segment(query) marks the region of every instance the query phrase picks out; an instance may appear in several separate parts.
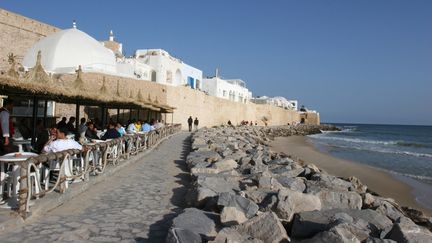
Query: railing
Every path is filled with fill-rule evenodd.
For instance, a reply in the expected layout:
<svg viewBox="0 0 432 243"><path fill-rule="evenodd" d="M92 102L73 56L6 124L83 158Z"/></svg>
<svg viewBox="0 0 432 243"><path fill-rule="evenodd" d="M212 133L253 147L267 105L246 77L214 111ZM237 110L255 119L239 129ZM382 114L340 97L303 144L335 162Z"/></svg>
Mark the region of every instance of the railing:
<svg viewBox="0 0 432 243"><path fill-rule="evenodd" d="M94 144L86 145L83 150L67 150L55 153L44 154L30 158L24 162L20 163L20 169L18 207L18 212L24 219L29 211L30 200L34 198L36 199L50 193L55 192L64 193L68 188L69 183L73 181L88 181L91 176L96 176L104 173L107 166L117 166L124 160L145 150L153 146L162 139L181 130L181 124L173 124L142 134L127 134L120 138Z"/></svg>

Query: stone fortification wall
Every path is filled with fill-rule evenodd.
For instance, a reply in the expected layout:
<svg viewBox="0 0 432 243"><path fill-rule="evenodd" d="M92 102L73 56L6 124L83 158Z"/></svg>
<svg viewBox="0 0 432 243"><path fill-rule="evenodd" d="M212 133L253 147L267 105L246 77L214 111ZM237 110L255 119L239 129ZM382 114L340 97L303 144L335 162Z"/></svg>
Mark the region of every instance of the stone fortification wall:
<svg viewBox="0 0 432 243"><path fill-rule="evenodd" d="M285 125L288 123L299 122L300 118L299 113L295 111L287 110L277 107L269 105L260 105L252 103L246 104L231 101L207 95L205 93L185 87L173 87L169 86L167 89L167 104L178 108L174 111L174 122L185 124L189 116L198 117L201 126L210 126L224 124L229 120L231 121L233 125L239 124L242 120L249 121L258 122L258 125L264 125L264 121L265 119L268 125Z"/></svg>
<svg viewBox="0 0 432 243"><path fill-rule="evenodd" d="M60 29L56 27L13 13L0 8L0 71L8 70L9 67L7 54L12 53L18 57L18 63L21 63L23 57L28 49L35 43L42 38L52 33L59 31Z"/></svg>
<svg viewBox="0 0 432 243"><path fill-rule="evenodd" d="M200 126L210 126L224 124L229 120L235 125L244 120L256 122L260 125L265 125L264 121L269 125L285 125L288 123L300 122L300 113L295 111L287 110L277 107L269 105L261 105L252 103L246 104L231 101L207 95L203 92L186 87L178 87L165 85L147 81L126 78L95 73L83 73L82 77L85 89L98 91L102 88L104 76L105 78L105 86L109 94L117 95L117 82L119 85L119 92L121 97L130 97L131 91L133 97L136 98L140 90L144 100L158 101L161 104L165 104L176 107L173 118L169 115L162 118L168 122L181 123L186 127L186 122L189 116L197 117L200 121ZM75 116L75 105L56 104L56 116ZM55 75L53 78L55 83L68 86L75 80L76 75L67 74L69 75ZM87 117L96 117L98 113L97 109L82 108L81 114ZM129 111L123 109L119 117L129 117ZM319 119L309 119L305 122L315 124L319 123ZM140 118L146 119L147 113L143 110L140 114ZM110 115L117 115L117 110L110 110ZM136 118L136 111L134 111L132 117Z"/></svg>

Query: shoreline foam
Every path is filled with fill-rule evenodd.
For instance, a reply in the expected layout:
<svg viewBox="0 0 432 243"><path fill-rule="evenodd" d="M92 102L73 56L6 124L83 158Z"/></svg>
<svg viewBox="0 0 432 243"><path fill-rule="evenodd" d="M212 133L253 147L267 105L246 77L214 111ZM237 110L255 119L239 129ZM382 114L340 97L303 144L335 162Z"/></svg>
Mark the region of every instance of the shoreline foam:
<svg viewBox="0 0 432 243"><path fill-rule="evenodd" d="M303 136L292 136L290 137L277 137L271 144L271 149L275 152L281 152L298 158L309 164L313 164L333 175L347 178L353 176L358 178L373 191L383 196L395 199L399 204L412 207L422 211L429 215L432 215L432 208L428 207L417 200L424 192L423 188L416 189L415 185L407 178L401 178L402 176L392 174L385 171L351 161L337 158L322 152L315 148L311 142L307 141L307 137ZM416 181L416 183L421 183Z"/></svg>

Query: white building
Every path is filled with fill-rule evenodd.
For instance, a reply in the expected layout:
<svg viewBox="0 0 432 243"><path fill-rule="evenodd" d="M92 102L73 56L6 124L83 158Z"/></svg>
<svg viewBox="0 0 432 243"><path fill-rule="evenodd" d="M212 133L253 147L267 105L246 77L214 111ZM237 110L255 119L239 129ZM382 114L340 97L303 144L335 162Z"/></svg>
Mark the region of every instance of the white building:
<svg viewBox="0 0 432 243"><path fill-rule="evenodd" d="M135 53L135 60L139 63L147 65L151 67L149 74L150 80L154 82L165 84L178 86L183 85L187 85L194 89L202 89L202 71L184 63L184 62L179 59L172 57L167 51L160 49L146 49L144 50L137 50Z"/></svg>
<svg viewBox="0 0 432 243"><path fill-rule="evenodd" d="M27 69L33 67L35 64L38 51L41 51L42 57L42 64L45 70L50 73L74 73L80 65L84 72L95 72L125 77L138 79L176 86L183 85L188 85L195 89L201 89L202 71L186 64L180 60L169 55L169 53L161 49L137 50L134 58L124 58L122 51L123 47L121 43L114 41L114 36L111 30L109 40L100 42L82 31L77 29L75 23L73 28L60 31L46 37L42 39L32 46L25 56L23 62L23 66Z"/></svg>
<svg viewBox="0 0 432 243"><path fill-rule="evenodd" d="M250 100L254 103L259 104L268 104L272 105L286 109L293 110L297 110L298 108L298 101L296 100L287 100L286 98L278 96L279 97L273 97L262 96L254 98L253 98Z"/></svg>
<svg viewBox="0 0 432 243"><path fill-rule="evenodd" d="M203 79L202 89L210 95L226 99L237 102L247 103L252 97L252 93L247 89L244 81L239 79L233 79L225 80L218 77L213 77L211 78Z"/></svg>

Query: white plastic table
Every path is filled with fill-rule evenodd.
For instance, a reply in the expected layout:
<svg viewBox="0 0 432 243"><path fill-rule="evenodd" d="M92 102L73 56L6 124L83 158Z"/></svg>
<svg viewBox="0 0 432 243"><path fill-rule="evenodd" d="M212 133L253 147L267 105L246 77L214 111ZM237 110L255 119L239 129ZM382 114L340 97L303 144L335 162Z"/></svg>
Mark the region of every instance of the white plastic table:
<svg viewBox="0 0 432 243"><path fill-rule="evenodd" d="M3 199L5 181L6 177L6 163L14 163L13 168L10 176L13 176L12 188L11 203L16 204L17 192L17 185L19 173L18 168L19 170L19 162L25 161L29 158L33 157L38 156L38 154L29 152L20 152L16 153L11 153L1 156L0 157L0 192L1 196L0 203L5 205L0 206L4 208L9 208L15 206L10 204L4 204L5 202L4 197Z"/></svg>

